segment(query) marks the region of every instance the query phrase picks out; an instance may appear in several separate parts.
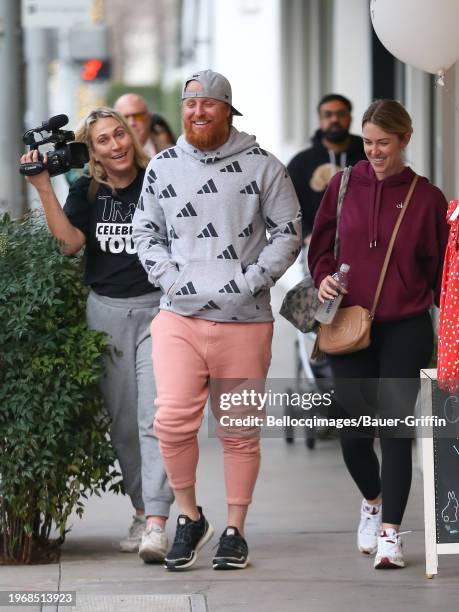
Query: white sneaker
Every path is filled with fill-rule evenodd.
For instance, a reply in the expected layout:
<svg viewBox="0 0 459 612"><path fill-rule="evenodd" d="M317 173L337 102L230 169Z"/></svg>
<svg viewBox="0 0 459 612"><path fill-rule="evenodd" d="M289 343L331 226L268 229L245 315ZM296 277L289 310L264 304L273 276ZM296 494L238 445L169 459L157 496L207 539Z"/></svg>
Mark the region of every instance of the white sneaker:
<svg viewBox="0 0 459 612"><path fill-rule="evenodd" d="M375 553L378 547L378 537L381 531L382 505L371 505L363 498L361 506L360 520L357 533L357 542L358 550L364 554L370 555Z"/></svg>
<svg viewBox="0 0 459 612"><path fill-rule="evenodd" d="M382 532L378 539L378 543L377 552L374 563L374 569L395 569L405 567L403 556L402 547L401 534L410 532L404 532L398 533L394 528L388 528Z"/></svg>
<svg viewBox="0 0 459 612"><path fill-rule="evenodd" d="M165 531L158 524L153 524L148 527L144 531L139 549L139 557L146 563L162 562L165 558L168 548L168 540Z"/></svg>
<svg viewBox="0 0 459 612"><path fill-rule="evenodd" d="M133 515L133 521L129 529L128 535L119 542L121 552L136 552L139 550L139 546L141 542L142 535L145 529L146 525L146 520L144 515Z"/></svg>

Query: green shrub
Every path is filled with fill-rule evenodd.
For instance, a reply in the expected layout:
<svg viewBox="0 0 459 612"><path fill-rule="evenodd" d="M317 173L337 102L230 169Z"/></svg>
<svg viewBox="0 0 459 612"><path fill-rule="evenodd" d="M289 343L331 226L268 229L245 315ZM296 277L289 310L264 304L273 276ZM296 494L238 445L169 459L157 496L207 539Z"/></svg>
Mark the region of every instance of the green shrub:
<svg viewBox="0 0 459 612"><path fill-rule="evenodd" d="M81 517L84 507L83 499L108 487L117 491L120 483L112 481L120 475L114 469L115 456L108 439L109 420L103 410L98 384L103 369L102 356L109 349L105 334L89 330L85 322L85 304L86 292L81 283L81 258L64 256L55 240L50 236L42 217L35 214L27 217L20 223L14 223L6 215L0 221L0 559L4 562L26 563L55 558L58 547L64 540L67 520L73 509ZM58 538L50 539L55 528Z"/></svg>

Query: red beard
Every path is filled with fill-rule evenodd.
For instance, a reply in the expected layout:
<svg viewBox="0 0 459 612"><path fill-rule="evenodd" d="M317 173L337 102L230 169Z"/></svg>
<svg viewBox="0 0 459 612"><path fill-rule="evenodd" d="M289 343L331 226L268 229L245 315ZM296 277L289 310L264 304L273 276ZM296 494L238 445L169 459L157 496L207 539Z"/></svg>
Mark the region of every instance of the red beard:
<svg viewBox="0 0 459 612"><path fill-rule="evenodd" d="M215 125L210 129L203 132L201 131L198 132L194 130L193 125L190 121L184 121L184 131L185 137L188 143L200 150L214 150L220 147L228 140L229 134L229 129L226 117L225 120Z"/></svg>

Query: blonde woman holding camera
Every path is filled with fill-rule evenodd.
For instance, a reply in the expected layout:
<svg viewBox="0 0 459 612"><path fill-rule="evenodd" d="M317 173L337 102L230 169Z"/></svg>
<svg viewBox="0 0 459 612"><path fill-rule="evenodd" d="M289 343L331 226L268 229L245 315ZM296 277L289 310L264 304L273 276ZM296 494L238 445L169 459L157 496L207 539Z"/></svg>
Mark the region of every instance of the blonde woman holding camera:
<svg viewBox="0 0 459 612"><path fill-rule="evenodd" d="M132 218L140 196L145 170L149 160L123 117L109 108L103 107L90 112L81 122L76 132L76 140L85 143L89 151L89 176L82 176L72 185L63 209L57 199L47 170L26 179L37 189L50 231L62 243L66 254L72 255L84 248L85 258L84 281L90 288L87 304L87 321L90 328L107 333L114 350L105 362L105 373L101 385L105 405L112 420L111 437L121 468L125 492L129 495L135 512L128 536L120 541L120 549L125 552L137 552L147 562L162 561L168 549L165 526L173 496L166 477L157 441L153 432L155 390L151 354L150 324L158 309L161 292L150 283L139 261L132 239ZM22 156L21 163L38 162L38 151L34 150Z"/></svg>

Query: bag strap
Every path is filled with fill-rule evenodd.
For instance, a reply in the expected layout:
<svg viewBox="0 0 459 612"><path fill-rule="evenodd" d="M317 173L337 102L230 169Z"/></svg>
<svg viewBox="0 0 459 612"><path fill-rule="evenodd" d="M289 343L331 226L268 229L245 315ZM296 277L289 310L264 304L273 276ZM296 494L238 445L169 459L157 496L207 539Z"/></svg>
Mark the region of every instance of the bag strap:
<svg viewBox="0 0 459 612"><path fill-rule="evenodd" d="M344 168L341 178L340 186L339 190L337 203L336 222L336 228L334 246L334 256L336 260L337 258L339 246L339 228L341 213L342 206L347 190L348 182L351 174L352 166L348 166Z"/></svg>
<svg viewBox="0 0 459 612"><path fill-rule="evenodd" d="M391 238L387 250L383 266L381 272L372 308L370 314L370 319L374 318L375 313L379 300L388 267L389 262L392 252L397 234L409 204L417 182L420 176L415 175L413 179L404 203L399 215L391 236Z"/></svg>
<svg viewBox="0 0 459 612"><path fill-rule="evenodd" d="M97 180L92 177L91 177L88 189L87 196L88 200L91 205L95 205L96 197L100 184Z"/></svg>

